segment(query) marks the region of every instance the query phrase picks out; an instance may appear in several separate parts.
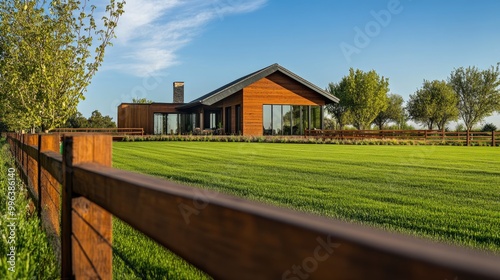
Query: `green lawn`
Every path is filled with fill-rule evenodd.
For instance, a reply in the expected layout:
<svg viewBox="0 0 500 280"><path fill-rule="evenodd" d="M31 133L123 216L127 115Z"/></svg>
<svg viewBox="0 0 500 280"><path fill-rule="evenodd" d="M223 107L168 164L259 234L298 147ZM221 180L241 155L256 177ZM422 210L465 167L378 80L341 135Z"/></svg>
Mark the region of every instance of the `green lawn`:
<svg viewBox="0 0 500 280"><path fill-rule="evenodd" d="M382 228L489 251L500 252L500 149L489 147L405 146L362 146L340 145L288 144L192 142L114 142L113 165L118 168L135 171L252 199L349 221L371 225ZM115 236L122 233L115 225ZM115 243L121 239L115 237Z"/></svg>

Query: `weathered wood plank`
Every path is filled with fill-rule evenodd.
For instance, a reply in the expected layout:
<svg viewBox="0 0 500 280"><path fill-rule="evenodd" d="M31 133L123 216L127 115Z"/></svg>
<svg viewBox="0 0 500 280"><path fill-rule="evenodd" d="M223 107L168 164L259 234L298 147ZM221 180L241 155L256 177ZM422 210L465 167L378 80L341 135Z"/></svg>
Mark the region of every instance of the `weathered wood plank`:
<svg viewBox="0 0 500 280"><path fill-rule="evenodd" d="M217 279L500 279L499 259L482 254L364 227L251 202L242 199L184 186L152 177L109 168L90 163L74 166L74 190L99 205Z"/></svg>
<svg viewBox="0 0 500 280"><path fill-rule="evenodd" d="M40 199L38 208L40 212L42 224L46 230L49 239L56 255L59 265L61 262L60 225L61 199L60 182L62 182L62 157L59 153L60 141L60 136L53 134L39 135L38 143L39 143L40 160L38 162L40 172L38 174ZM52 175L48 169L57 174L59 180Z"/></svg>
<svg viewBox="0 0 500 280"><path fill-rule="evenodd" d="M73 233L72 237L73 253L73 266L76 279L112 279L112 246L112 234L111 219L110 213L83 197L73 198L73 209L72 213Z"/></svg>
<svg viewBox="0 0 500 280"><path fill-rule="evenodd" d="M74 175L74 165L89 162L99 163L103 166L111 166L112 148L112 136L96 135L89 136L76 136L64 137L63 142L64 147L63 164L63 185L61 246L62 266L61 278L88 279L112 279L112 249L110 245L112 238L112 223L111 214L93 203L83 198L73 198L76 194L73 189L78 180ZM100 233L97 237L91 232Z"/></svg>
<svg viewBox="0 0 500 280"><path fill-rule="evenodd" d="M59 152L49 151L45 151L40 154L40 158L41 164L42 164L44 169L59 182L63 183L63 176L62 165L63 167L62 160L62 156Z"/></svg>
<svg viewBox="0 0 500 280"><path fill-rule="evenodd" d="M27 171L28 182L27 186L32 189L32 190L36 196L38 201L40 197L40 193L38 189L38 163L37 165L38 157L38 135L34 134L28 134L27 137L27 142L24 147L26 152L28 156L27 161L28 170ZM37 201L37 206L39 203Z"/></svg>

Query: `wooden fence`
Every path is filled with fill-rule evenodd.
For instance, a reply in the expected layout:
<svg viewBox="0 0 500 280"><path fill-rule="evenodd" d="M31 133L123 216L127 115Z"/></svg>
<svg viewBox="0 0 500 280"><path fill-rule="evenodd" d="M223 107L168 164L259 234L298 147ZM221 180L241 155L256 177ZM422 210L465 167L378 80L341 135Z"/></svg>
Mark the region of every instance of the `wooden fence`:
<svg viewBox="0 0 500 280"><path fill-rule="evenodd" d="M500 142L500 133L492 132L480 132L472 131L468 133L466 132L451 132L436 130L305 130L305 136L310 137L317 137L333 139L346 140L375 139L388 139L411 140L417 140L429 142L461 142L469 146L472 142L479 143L483 143L485 142L493 146Z"/></svg>
<svg viewBox="0 0 500 280"><path fill-rule="evenodd" d="M451 279L500 279L500 257L386 232L362 226L270 206L210 191L193 188L153 177L111 168L112 136L93 135L63 136L64 155L59 154L59 135L28 135L8 134L8 140L21 176L35 199L38 211L47 230L60 237L61 279L112 279L112 234L111 215L114 215L207 273L217 279Z"/></svg>
<svg viewBox="0 0 500 280"><path fill-rule="evenodd" d="M62 133L66 134L87 133L97 133L107 135L112 135L115 137L120 137L131 135L137 135L141 136L144 135L144 128L57 128L50 131L50 133Z"/></svg>

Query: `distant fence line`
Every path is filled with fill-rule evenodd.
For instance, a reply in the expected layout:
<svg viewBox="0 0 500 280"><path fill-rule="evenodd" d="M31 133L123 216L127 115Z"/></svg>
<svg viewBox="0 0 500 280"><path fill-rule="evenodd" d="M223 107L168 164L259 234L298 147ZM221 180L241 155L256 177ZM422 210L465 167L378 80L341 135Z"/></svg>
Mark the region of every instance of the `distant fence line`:
<svg viewBox="0 0 500 280"><path fill-rule="evenodd" d="M36 204L45 229L60 240L54 245L61 261L61 279L112 279L112 214L217 279L310 279L500 279L500 257L447 245L433 243L410 237L249 201L236 197L185 186L158 178L111 168L112 137L108 135L76 135L63 137L63 156L59 152L60 135L54 134L34 135L8 134L7 139L20 174Z"/></svg>
<svg viewBox="0 0 500 280"><path fill-rule="evenodd" d="M105 134L110 135L116 136L135 135L144 135L144 129L142 128L57 128L49 131L51 133L97 133L105 135Z"/></svg>
<svg viewBox="0 0 500 280"><path fill-rule="evenodd" d="M485 142L489 143L493 146L500 142L500 133L492 132L478 132L474 131L468 132L452 132L437 130L305 130L305 137L316 137L332 139L345 140L376 139L388 139L411 140L419 140L429 142L460 142L464 143L468 146L473 142L481 143Z"/></svg>

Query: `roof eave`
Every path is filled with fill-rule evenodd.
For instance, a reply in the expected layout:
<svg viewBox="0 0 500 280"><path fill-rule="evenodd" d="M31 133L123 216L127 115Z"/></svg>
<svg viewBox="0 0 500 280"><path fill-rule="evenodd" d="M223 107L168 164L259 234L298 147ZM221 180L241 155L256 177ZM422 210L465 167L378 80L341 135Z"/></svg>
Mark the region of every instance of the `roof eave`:
<svg viewBox="0 0 500 280"><path fill-rule="evenodd" d="M249 76L243 80L234 85L215 93L212 96L208 97L201 101L205 105L212 105L224 99L250 85L264 77L269 75L275 72L279 68L279 64L273 64L256 72L252 75Z"/></svg>
<svg viewBox="0 0 500 280"><path fill-rule="evenodd" d="M322 89L305 79L301 77L280 65L278 67L279 71L280 71L285 74L291 78L296 80L298 81L305 86L316 92L335 103L339 103L340 99L333 95Z"/></svg>
<svg viewBox="0 0 500 280"><path fill-rule="evenodd" d="M210 106L226 98L261 79L270 75L278 71L287 76L299 82L310 89L324 97L332 102L338 103L339 99L331 94L320 88L308 81L287 69L276 63L260 70L259 70L238 82L222 89L201 100L197 100L194 102L188 103L185 105L178 107L180 109L186 109L194 107L199 105L203 105Z"/></svg>

